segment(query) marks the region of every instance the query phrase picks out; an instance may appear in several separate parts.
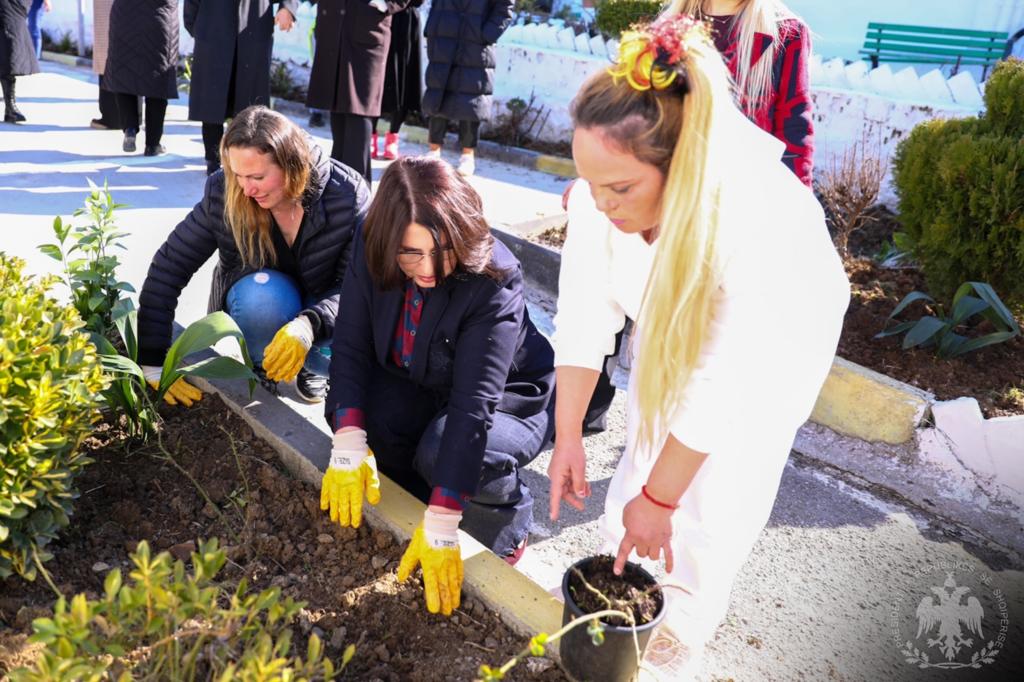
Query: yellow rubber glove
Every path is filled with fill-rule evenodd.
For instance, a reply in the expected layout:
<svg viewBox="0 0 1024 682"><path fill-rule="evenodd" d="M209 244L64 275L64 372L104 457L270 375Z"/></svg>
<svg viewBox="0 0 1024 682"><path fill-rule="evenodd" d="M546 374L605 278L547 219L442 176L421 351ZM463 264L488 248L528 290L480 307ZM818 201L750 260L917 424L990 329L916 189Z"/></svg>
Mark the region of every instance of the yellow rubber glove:
<svg viewBox="0 0 1024 682"><path fill-rule="evenodd" d="M404 582L419 564L422 571L426 605L429 612L448 616L460 605L463 568L457 532L462 513L449 514L434 512L428 508L425 512L423 522L416 529L399 565L397 577L400 582Z"/></svg>
<svg viewBox="0 0 1024 682"><path fill-rule="evenodd" d="M186 381L184 377L180 377L168 389L163 396L163 400L170 405L176 405L181 404L190 408L194 403L202 399L202 392L194 385ZM142 366L143 373L147 383L155 391L159 389L160 379L162 375L162 368L153 366Z"/></svg>
<svg viewBox="0 0 1024 682"><path fill-rule="evenodd" d="M301 314L278 330L271 342L264 350L263 367L269 380L288 382L294 380L305 361L306 356L314 341L312 325L307 316Z"/></svg>
<svg viewBox="0 0 1024 682"><path fill-rule="evenodd" d="M359 528L362 518L362 505L364 496L374 506L381 500L379 479L374 456L367 446L365 430L355 429L334 434L330 463L322 479L320 504L321 510L330 510L330 519L343 527Z"/></svg>

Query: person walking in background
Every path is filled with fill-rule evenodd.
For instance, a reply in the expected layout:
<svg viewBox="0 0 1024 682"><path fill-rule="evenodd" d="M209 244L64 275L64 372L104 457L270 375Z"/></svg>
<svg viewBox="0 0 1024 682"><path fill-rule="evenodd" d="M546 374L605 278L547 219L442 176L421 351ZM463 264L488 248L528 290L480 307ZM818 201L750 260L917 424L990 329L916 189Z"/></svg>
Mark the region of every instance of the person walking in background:
<svg viewBox="0 0 1024 682"><path fill-rule="evenodd" d="M672 0L666 10L667 14L688 14L709 22L715 46L722 55L736 84L740 109L759 127L783 141L786 147L782 160L809 188L812 184L813 128L808 66L811 53L810 29L780 0Z"/></svg>
<svg viewBox="0 0 1024 682"><path fill-rule="evenodd" d="M480 121L490 117L496 59L494 45L512 22L512 0L433 0L424 32L427 40L428 67L426 73L426 90L423 96L422 112L430 118L428 136L430 155L439 158L449 119L458 123L461 155L457 169L464 177L475 173L475 149L479 141Z"/></svg>
<svg viewBox="0 0 1024 682"><path fill-rule="evenodd" d="M26 118L17 106L15 87L17 76L39 73L39 66L27 25L27 16L31 0L4 0L0 5L0 79L5 105L4 122L9 123L25 122Z"/></svg>
<svg viewBox="0 0 1024 682"><path fill-rule="evenodd" d="M382 152L378 143L377 118L372 123L371 157L375 159L393 160L399 157L399 132L408 114L419 111L423 87L420 55L421 51L420 31L421 25L418 7L422 6L423 0L413 0L408 8L392 16L391 39L387 62L381 111L390 115L390 127L385 139Z"/></svg>
<svg viewBox="0 0 1024 682"><path fill-rule="evenodd" d="M185 30L195 39L191 71L192 75L189 96L189 120L201 121L207 175L220 168L220 143L224 133L224 122L246 107L257 104L268 106L270 102L270 77L274 24L284 31L290 31L296 19L298 0L185 0L183 18ZM278 8L276 14L272 11L275 4Z"/></svg>
<svg viewBox="0 0 1024 682"><path fill-rule="evenodd" d="M308 90L307 107L329 111L333 143L331 156L354 169L370 183L372 179L370 156L371 120L380 116L385 74L385 67L390 41L392 15L405 9L412 0L319 0L316 19L315 52Z"/></svg>
<svg viewBox="0 0 1024 682"><path fill-rule="evenodd" d="M29 32L33 45L37 59L41 57L42 41L41 30L39 24L39 18L41 13L51 11L51 0L32 0L27 19Z"/></svg>
<svg viewBox="0 0 1024 682"><path fill-rule="evenodd" d="M105 69L109 42L109 26L110 14L113 0L93 0L93 50L92 69L98 78L98 104L100 112L100 118L91 120L90 127L98 129L116 129L120 127L117 109L116 95L105 87L103 74Z"/></svg>
<svg viewBox="0 0 1024 682"><path fill-rule="evenodd" d="M145 98L145 112L146 132L144 155L149 156L161 155L166 151L161 142L168 99L178 98L176 70L179 54L178 0L114 0L110 13L109 46L104 76L105 86L115 93L121 126L124 132L123 152L136 152L136 136L140 127L140 96Z"/></svg>

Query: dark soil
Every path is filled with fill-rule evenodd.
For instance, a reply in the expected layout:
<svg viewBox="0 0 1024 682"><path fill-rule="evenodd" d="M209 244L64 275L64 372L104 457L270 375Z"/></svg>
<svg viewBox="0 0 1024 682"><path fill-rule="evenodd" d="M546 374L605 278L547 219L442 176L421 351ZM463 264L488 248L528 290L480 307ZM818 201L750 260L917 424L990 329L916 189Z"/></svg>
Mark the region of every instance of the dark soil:
<svg viewBox="0 0 1024 682"><path fill-rule="evenodd" d="M888 316L904 296L915 290L928 292L922 273L914 267L885 268L872 260L899 229L898 216L879 205L868 211L870 220L861 228L851 234L848 245L851 255L844 264L851 282L852 294L837 355L850 361L933 393L939 401L965 397L976 397L984 415L990 417L1024 414L1024 338L1018 338L946 361L937 357L932 349L901 349L902 336L877 339L873 337L889 325ZM532 241L560 250L565 238L565 225L529 236ZM901 314L900 321L909 321L934 312L922 303L916 303ZM993 331L986 323L975 328L957 330L971 337Z"/></svg>
<svg viewBox="0 0 1024 682"><path fill-rule="evenodd" d="M481 601L463 596L462 605L451 618L426 613L419 579L398 584L395 573L403 549L391 534L364 525L358 530L336 526L319 508L319 488L290 478L277 461L276 454L214 395L191 408L164 408L163 445L175 460L168 459L157 443L142 445L126 441L119 430L102 424L84 446L96 462L86 468L78 481L79 496L70 526L50 548L55 558L45 565L64 594L100 595L108 568L128 565L128 554L142 540L187 562L196 540L218 536L230 560L218 577L232 587L244 576L254 591L278 585L285 595L308 603L294 625L294 651L305 652L308 635L314 632L325 641L328 656L338 661L347 644L356 644L356 654L341 679L401 681L473 680L481 664L501 665L528 642L512 632ZM0 679L11 667L30 664L39 648L26 642L32 619L48 614L55 598L41 579L29 584L14 577L0 582ZM549 660L536 659L514 667L510 679L562 680L566 678ZM174 465L174 461L196 480L196 485Z"/></svg>
<svg viewBox="0 0 1024 682"><path fill-rule="evenodd" d="M613 574L614 557L607 555L594 557L586 564L569 575L569 587L573 600L584 613L595 613L604 609L613 608L630 612L638 626L651 622L662 608L663 598L660 589L651 590L656 584L654 580L643 574L635 564L628 562L621 576ZM606 616L601 619L606 624L619 626L629 625L623 618ZM596 594L594 590L600 591L601 595Z"/></svg>

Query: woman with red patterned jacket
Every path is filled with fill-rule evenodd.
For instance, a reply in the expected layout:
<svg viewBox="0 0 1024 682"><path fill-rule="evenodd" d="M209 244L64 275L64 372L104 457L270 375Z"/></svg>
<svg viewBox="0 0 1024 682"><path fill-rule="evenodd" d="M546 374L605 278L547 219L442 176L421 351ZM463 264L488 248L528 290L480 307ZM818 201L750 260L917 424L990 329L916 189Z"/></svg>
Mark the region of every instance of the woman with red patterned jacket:
<svg viewBox="0 0 1024 682"><path fill-rule="evenodd" d="M808 187L812 184L813 129L807 64L811 51L809 28L779 0L672 0L665 13L686 13L702 18L710 24L715 46L723 56L736 84L738 104L747 116L758 126L786 143L783 161Z"/></svg>

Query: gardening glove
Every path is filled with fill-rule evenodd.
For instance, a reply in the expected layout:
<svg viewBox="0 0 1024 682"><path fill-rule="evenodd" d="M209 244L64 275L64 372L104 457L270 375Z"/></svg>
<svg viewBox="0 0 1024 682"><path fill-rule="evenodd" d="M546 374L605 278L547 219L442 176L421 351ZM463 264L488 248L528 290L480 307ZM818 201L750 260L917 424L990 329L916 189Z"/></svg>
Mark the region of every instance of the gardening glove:
<svg viewBox="0 0 1024 682"><path fill-rule="evenodd" d="M460 605L461 587L463 579L463 563L461 557L457 531L462 517L462 513L436 513L427 508L423 521L416 529L399 565L397 577L400 582L404 582L419 563L422 569L426 605L429 612L449 615Z"/></svg>
<svg viewBox="0 0 1024 682"><path fill-rule="evenodd" d="M176 405L181 404L189 408L203 397L199 388L186 381L184 377L179 377L165 392L163 396L164 401L170 405ZM146 381L154 391L158 390L162 374L162 367L150 366L142 366L143 373Z"/></svg>
<svg viewBox="0 0 1024 682"><path fill-rule="evenodd" d="M267 378L273 381L293 381L305 362L306 355L312 346L314 339L312 324L306 315L301 314L277 331L271 342L264 351L263 365Z"/></svg>
<svg viewBox="0 0 1024 682"><path fill-rule="evenodd" d="M366 431L358 429L334 434L329 466L322 479L320 504L321 510L330 510L330 519L343 527L359 528L362 518L363 495L374 506L381 500L380 485L375 459L366 442Z"/></svg>

